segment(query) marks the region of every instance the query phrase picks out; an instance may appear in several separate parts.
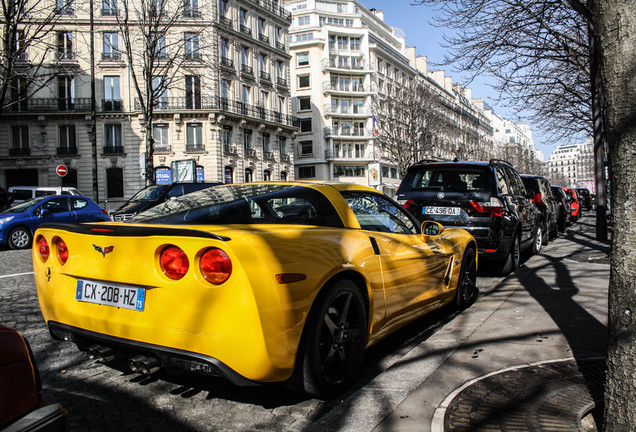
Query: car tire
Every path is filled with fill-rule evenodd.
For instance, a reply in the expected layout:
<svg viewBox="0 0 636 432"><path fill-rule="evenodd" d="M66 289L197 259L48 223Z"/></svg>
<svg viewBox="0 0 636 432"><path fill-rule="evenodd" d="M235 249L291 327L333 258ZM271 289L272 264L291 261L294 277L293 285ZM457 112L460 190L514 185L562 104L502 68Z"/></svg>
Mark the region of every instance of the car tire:
<svg viewBox="0 0 636 432"><path fill-rule="evenodd" d="M295 389L317 398L326 399L340 394L349 388L358 375L367 341L368 325L368 314L366 304L357 285L349 280L340 280L329 287L319 296L310 313L303 334L295 373L299 375L296 379Z"/></svg>
<svg viewBox="0 0 636 432"><path fill-rule="evenodd" d="M518 234L513 235L513 243L511 246L509 254L503 262L501 269L501 273L503 276L507 276L518 268L520 264L521 257L521 253L520 242Z"/></svg>
<svg viewBox="0 0 636 432"><path fill-rule="evenodd" d="M476 257L475 250L469 247L466 250L463 257L456 293L455 303L458 310L463 310L467 308L475 302L478 296L479 291L476 282L476 275L477 271L476 266Z"/></svg>
<svg viewBox="0 0 636 432"><path fill-rule="evenodd" d="M544 234L544 230L541 224L539 224L533 238L532 247L532 255L538 254L541 250L543 245Z"/></svg>
<svg viewBox="0 0 636 432"><path fill-rule="evenodd" d="M32 237L31 233L29 229L25 227L15 227L9 232L8 239L8 244L11 249L26 249L30 247L32 241Z"/></svg>

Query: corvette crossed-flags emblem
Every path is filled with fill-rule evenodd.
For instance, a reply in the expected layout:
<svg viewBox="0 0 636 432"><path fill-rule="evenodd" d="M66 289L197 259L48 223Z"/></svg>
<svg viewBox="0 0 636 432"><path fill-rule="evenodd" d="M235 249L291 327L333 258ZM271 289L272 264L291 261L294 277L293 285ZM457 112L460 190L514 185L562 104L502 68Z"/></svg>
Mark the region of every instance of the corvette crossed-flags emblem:
<svg viewBox="0 0 636 432"><path fill-rule="evenodd" d="M114 247L115 246L110 246L103 248L97 245L93 244L94 249L98 252L102 254L103 257L105 257L105 255L113 251Z"/></svg>

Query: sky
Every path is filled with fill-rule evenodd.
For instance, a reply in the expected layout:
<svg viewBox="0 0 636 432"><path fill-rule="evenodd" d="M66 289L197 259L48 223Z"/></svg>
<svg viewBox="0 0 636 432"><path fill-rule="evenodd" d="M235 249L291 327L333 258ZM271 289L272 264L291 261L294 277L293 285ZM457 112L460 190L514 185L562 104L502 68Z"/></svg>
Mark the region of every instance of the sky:
<svg viewBox="0 0 636 432"><path fill-rule="evenodd" d="M415 46L417 56L427 56L429 70L442 69L446 70L446 76L451 76L454 83L463 85L468 76L452 71L450 67L443 67L436 65L442 62L445 50L442 46L444 30L432 25L435 12L431 7L420 5L415 6L411 5L411 0L360 0L363 5L369 9L381 9L384 13L384 19L387 24L402 29L405 34L407 46ZM496 92L487 84L493 80L488 77L480 77L467 86L472 89L473 98L483 97L487 104L491 106L498 115L515 122L520 120L512 109L496 102ZM548 160L558 144L548 140L541 131L533 126L533 136L536 148L544 153L544 160ZM524 120L532 126L530 121Z"/></svg>

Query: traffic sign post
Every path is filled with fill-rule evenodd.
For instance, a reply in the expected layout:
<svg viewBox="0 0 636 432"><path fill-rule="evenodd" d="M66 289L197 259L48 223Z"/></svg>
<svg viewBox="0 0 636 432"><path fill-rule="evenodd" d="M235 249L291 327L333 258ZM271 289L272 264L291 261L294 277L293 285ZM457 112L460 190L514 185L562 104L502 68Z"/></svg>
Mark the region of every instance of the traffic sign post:
<svg viewBox="0 0 636 432"><path fill-rule="evenodd" d="M56 168L56 172L58 176L62 177L66 176L68 172L68 168L64 165L58 165Z"/></svg>

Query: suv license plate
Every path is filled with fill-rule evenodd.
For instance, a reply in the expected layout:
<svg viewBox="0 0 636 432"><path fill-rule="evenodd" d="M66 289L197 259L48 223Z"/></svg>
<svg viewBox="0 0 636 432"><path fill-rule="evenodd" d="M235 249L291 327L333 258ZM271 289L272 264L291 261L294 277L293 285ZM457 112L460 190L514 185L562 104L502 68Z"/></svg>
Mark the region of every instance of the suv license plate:
<svg viewBox="0 0 636 432"><path fill-rule="evenodd" d="M456 216L460 215L461 209L457 207L435 207L427 206L422 208L422 214L437 215L449 215Z"/></svg>
<svg viewBox="0 0 636 432"><path fill-rule="evenodd" d="M129 287L111 284L103 282L83 280L77 280L76 291L76 300L86 302L140 311L143 311L145 307L145 288Z"/></svg>

